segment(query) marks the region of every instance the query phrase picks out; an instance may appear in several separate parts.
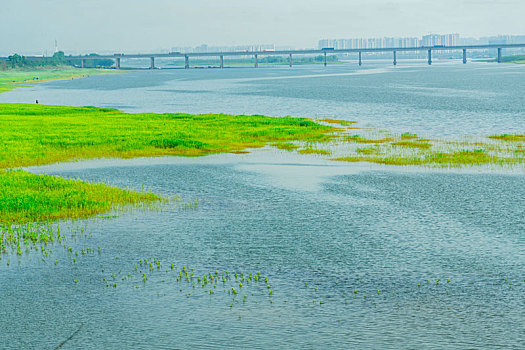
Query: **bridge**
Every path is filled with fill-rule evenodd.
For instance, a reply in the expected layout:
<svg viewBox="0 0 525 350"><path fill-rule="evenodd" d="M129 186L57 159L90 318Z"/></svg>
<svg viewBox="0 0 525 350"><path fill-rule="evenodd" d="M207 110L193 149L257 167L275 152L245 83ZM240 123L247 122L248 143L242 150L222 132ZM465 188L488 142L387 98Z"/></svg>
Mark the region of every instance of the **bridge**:
<svg viewBox="0 0 525 350"><path fill-rule="evenodd" d="M357 53L359 66L363 65L363 53L392 53L393 65L396 66L398 62L397 55L398 52L427 52L428 65L432 65L432 51L462 51L463 64L467 64L467 50L497 49L497 62L502 63L502 49L525 48L525 44L502 44L480 45L440 46L401 47L381 48L343 49L334 49L330 48L318 49L296 50L262 51L242 51L220 52L186 53L175 52L171 53L147 54L123 54L88 56L65 56L70 60L79 60L82 68L84 67L87 60L106 59L110 59L115 60L115 69L121 69L121 59L150 59L150 69L155 69L155 58L185 58L185 69L190 68L190 58L201 57L219 57L219 67L224 69L224 57L252 56L254 60L254 67L258 68L258 58L261 56L280 56L284 55L288 56L289 66L293 67L293 55L324 55L324 65L327 66L327 54ZM32 56L28 56L27 59L42 59L42 57Z"/></svg>

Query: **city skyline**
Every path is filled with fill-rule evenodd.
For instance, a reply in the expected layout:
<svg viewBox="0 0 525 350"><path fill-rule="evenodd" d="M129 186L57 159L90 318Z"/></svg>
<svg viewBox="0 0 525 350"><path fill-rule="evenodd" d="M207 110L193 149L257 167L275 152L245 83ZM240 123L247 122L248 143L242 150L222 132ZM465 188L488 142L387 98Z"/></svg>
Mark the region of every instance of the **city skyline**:
<svg viewBox="0 0 525 350"><path fill-rule="evenodd" d="M458 33L443 34L439 33L432 33L417 37L390 37L368 38L324 39L319 40L317 48L352 49L366 48L407 47L432 46L480 45L495 44L510 44L525 43L525 35L500 35L475 38L469 37L463 37Z"/></svg>
<svg viewBox="0 0 525 350"><path fill-rule="evenodd" d="M461 33L466 37L478 37L503 34L525 34L525 23L521 18L525 10L525 2L517 0L507 0L494 6L492 1L480 0L443 0L439 2L420 0L372 0L367 2L346 0L333 0L305 5L297 0L290 0L284 3L276 0L256 1L225 0L219 3L211 0L196 0L188 3L175 0L116 0L109 2L100 0L84 1L60 0L3 0L0 31L7 33L0 47L0 56L16 53L28 55L54 52L54 39L58 40L59 48L67 53L112 52L149 52L176 47L193 47L206 43L211 46L230 46L270 44L298 48L315 47L318 40L323 38L382 37L416 37L429 33Z"/></svg>
<svg viewBox="0 0 525 350"><path fill-rule="evenodd" d="M434 33L424 35L420 37L387 37L365 38L327 39L322 39L308 47L296 47L289 45L278 45L274 43L258 44L252 43L239 45L225 46L208 45L206 42L195 46L175 46L158 48L149 52L127 52L128 54L139 53L171 53L175 52L188 53L220 52L257 51L270 51L304 49L320 49L324 48L345 49L374 48L401 47L437 46L473 45L504 44L525 43L525 35L504 35L480 37L475 38L471 37L464 37L457 33L445 34ZM62 51L57 41L53 43L55 44L54 50L47 50L41 53L31 54L37 56L52 56L55 51ZM116 52L110 51L99 51L100 54L113 54ZM67 52L65 53L75 55L75 52ZM522 49L514 49L516 50L523 51Z"/></svg>

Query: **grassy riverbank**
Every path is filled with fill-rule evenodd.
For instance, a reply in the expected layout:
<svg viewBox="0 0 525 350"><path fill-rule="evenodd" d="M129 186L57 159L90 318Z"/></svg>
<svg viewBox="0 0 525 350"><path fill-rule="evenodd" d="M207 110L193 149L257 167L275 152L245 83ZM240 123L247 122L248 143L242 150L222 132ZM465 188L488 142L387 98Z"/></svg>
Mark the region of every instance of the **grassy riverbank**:
<svg viewBox="0 0 525 350"><path fill-rule="evenodd" d="M502 62L510 63L525 64L525 55L514 55L512 56L505 56L502 58Z"/></svg>
<svg viewBox="0 0 525 350"><path fill-rule="evenodd" d="M23 68L0 70L0 93L12 90L23 85L25 83L34 83L55 80L61 80L81 78L91 75L115 72L114 70L88 69L79 69L68 66L60 67Z"/></svg>
<svg viewBox="0 0 525 350"><path fill-rule="evenodd" d="M200 156L213 153L242 152L248 148L258 148L270 143L294 141L321 141L331 139L326 134L335 128L324 126L305 118L277 118L262 116L238 116L218 114L201 115L181 114L130 114L116 110L91 107L71 107L17 104L0 104L0 168L47 164L62 161L107 157L129 158L143 156L161 156L166 155L189 156Z"/></svg>
<svg viewBox="0 0 525 350"><path fill-rule="evenodd" d="M511 55L509 56L504 56L501 58L501 62L506 63L512 63L521 64L525 64L525 55ZM497 59L491 59L489 60L481 60L481 62L497 62Z"/></svg>

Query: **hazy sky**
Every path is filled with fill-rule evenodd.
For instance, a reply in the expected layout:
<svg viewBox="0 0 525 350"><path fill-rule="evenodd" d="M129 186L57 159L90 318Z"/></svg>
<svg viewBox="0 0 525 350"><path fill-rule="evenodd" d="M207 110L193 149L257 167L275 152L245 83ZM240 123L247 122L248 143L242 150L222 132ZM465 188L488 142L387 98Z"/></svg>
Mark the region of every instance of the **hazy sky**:
<svg viewBox="0 0 525 350"><path fill-rule="evenodd" d="M58 40L59 48L67 53L112 52L146 52L178 46L194 46L204 43L211 45L263 44L268 43L298 47L314 47L319 39L328 37L337 38L399 36L420 36L431 32L442 33L458 32L462 35L475 37L502 34L525 34L525 0L283 0L0 0L0 56L16 52L26 54L53 52L54 40Z"/></svg>

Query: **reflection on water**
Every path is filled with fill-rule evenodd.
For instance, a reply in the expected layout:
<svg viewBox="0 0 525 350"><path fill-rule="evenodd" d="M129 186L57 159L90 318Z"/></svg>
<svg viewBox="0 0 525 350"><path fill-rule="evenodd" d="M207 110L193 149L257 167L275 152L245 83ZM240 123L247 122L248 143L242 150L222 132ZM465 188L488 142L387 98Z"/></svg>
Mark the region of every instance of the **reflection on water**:
<svg viewBox="0 0 525 350"><path fill-rule="evenodd" d="M0 344L2 348L52 348L83 324L81 331L63 348L143 348L238 347L245 348L298 347L317 348L321 347L426 348L461 348L496 347L517 348L525 341L523 320L524 302L525 233L524 178L518 175L387 171L380 167L356 167L271 151L263 151L248 155L223 155L194 159L166 158L139 160L135 166L131 159L105 165L96 161L42 168L48 173L135 188L199 199L199 209L182 211L169 203L159 211L134 212L110 219L88 220L84 224L92 237L76 240L75 249L102 246L101 255L80 256L75 264L58 246L46 263L37 260L38 253L12 258L8 268L3 257L0 269L2 283ZM161 271L150 276L148 282L117 280L117 288L107 288L102 279L120 271L123 275L132 271L134 264L145 257L195 268L196 274L211 271L259 271L268 277L273 289L273 296L247 291L247 303L239 301L230 309L231 297L219 287L214 295L176 283L174 277Z"/></svg>

